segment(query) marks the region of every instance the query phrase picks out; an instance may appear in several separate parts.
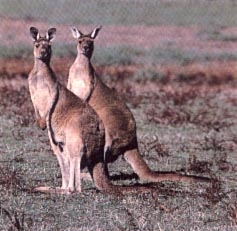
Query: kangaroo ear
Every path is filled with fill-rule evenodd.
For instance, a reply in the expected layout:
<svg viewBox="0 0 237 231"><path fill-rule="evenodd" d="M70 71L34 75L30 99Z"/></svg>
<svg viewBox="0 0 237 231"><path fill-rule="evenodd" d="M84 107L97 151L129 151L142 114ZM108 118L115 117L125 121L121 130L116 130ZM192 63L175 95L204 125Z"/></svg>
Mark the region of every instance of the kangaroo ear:
<svg viewBox="0 0 237 231"><path fill-rule="evenodd" d="M49 32L46 32L46 38L50 41L51 41L55 38L56 34L56 28L51 28L47 31Z"/></svg>
<svg viewBox="0 0 237 231"><path fill-rule="evenodd" d="M70 28L72 33L73 37L77 39L81 37L83 34L84 33L81 33L76 27L72 27Z"/></svg>
<svg viewBox="0 0 237 231"><path fill-rule="evenodd" d="M38 29L34 27L30 27L30 33L34 41L38 40L40 37L40 35Z"/></svg>
<svg viewBox="0 0 237 231"><path fill-rule="evenodd" d="M95 39L99 32L102 27L103 26L100 26L96 28L91 32L90 37L93 39Z"/></svg>

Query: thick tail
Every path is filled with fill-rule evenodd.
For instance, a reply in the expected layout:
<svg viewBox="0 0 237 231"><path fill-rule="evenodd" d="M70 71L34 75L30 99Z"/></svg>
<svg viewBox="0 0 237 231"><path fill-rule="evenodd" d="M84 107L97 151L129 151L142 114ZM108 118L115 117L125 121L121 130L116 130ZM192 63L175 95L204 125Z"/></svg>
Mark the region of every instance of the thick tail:
<svg viewBox="0 0 237 231"><path fill-rule="evenodd" d="M159 172L159 173L151 171L151 170L141 156L137 148L134 149L126 152L125 152L124 156L126 160L132 167L134 171L139 177L142 180L150 182L172 181L185 182L191 183L198 182L212 182L209 178L197 176L188 175L184 175L178 174L174 172L164 173Z"/></svg>

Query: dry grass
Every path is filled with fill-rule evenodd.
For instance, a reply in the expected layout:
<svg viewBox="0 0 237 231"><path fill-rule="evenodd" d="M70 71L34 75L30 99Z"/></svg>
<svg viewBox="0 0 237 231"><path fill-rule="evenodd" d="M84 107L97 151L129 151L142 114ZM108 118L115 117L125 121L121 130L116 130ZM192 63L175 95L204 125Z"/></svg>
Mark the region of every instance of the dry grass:
<svg viewBox="0 0 237 231"><path fill-rule="evenodd" d="M220 76L206 73L207 69L201 69L205 74L205 78L192 68L192 78L186 68L187 76L182 66L179 70L184 72L182 78L172 66L169 73L163 77L169 80L161 82L153 79L142 81L136 78L137 66L121 67L97 68L99 73L104 76L104 80L111 86L120 91L129 104L137 120L139 143L141 152L151 168L157 171L175 171L181 173L211 177L213 181L210 185L202 183L190 185L168 182L156 184L149 184L139 181L125 162L121 159L109 166L114 184L143 185L147 189L122 196L98 193L91 182L83 182L83 193L70 196L52 194L48 195L32 192L32 187L45 185L55 187L59 185L61 177L56 159L51 152L46 132L42 132L34 125L33 110L29 97L26 77L29 67L24 65L19 75L18 62L9 60L4 70L0 68L1 78L0 95L1 99L0 108L3 113L0 117L1 122L0 137L1 158L0 179L0 225L2 230L178 230L236 230L236 189L237 185L235 180L237 165L235 154L237 144L236 123L236 77L232 73L232 68L228 70L231 74ZM65 67L61 64L62 60L55 60L54 67L58 72L63 73ZM65 82L64 76L60 74L60 81ZM15 72L10 68L14 64Z"/></svg>

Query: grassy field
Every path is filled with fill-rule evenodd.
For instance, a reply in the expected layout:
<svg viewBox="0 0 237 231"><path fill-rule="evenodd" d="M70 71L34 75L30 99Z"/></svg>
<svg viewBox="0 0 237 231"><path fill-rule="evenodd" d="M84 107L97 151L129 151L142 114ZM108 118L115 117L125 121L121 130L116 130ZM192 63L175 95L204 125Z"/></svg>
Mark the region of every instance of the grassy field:
<svg viewBox="0 0 237 231"><path fill-rule="evenodd" d="M1 122L0 137L1 154L0 181L0 224L1 230L176 230L236 230L236 192L237 188L236 177L237 162L235 150L237 145L236 94L237 78L219 80L216 76L203 79L200 75L191 79L178 76L167 81L150 79L144 82L132 72L126 79L127 72L122 73L118 71L112 75L99 67L99 73L105 76L104 80L123 94L137 121L139 144L142 154L152 169L162 171L173 171L209 177L213 179L211 184L202 183L192 184L186 184L167 182L156 184L148 184L141 182L133 176L131 168L121 159L109 166L112 179L115 184L132 185L146 184L147 190L121 196L99 193L91 182L83 182L83 193L73 195L46 195L32 192L33 187L45 185L55 187L60 185L61 178L57 161L50 148L46 132L39 131L34 122L33 111L25 77L15 79L8 76L8 81L2 81L7 84L0 88L1 101L0 106L2 113L0 117ZM11 81L16 81L12 86Z"/></svg>
<svg viewBox="0 0 237 231"><path fill-rule="evenodd" d="M237 159L236 155L237 143L237 106L236 37L236 5L234 1L194 1L190 0L168 1L115 0L111 1L97 0L78 1L72 0L68 1L2 0L0 6L1 18L10 24L0 26L1 41L0 50L0 214L0 230L7 231L39 230L50 231L64 230L69 231L145 231L232 231L237 230ZM75 41L64 40L63 34L69 35L68 26L72 24L79 24L88 28L99 23L105 25L96 43L94 61L97 72L108 85L121 93L136 118L139 146L142 156L154 171L175 171L179 173L209 177L212 182L191 184L168 182L153 184L142 182L134 175L130 166L121 158L108 166L113 184L137 186L139 191L122 195L104 194L97 191L92 182L83 180L82 194L64 195L35 193L32 189L37 186L49 186L56 187L61 184L61 176L56 158L51 151L46 131L41 131L34 122L33 111L27 83L27 77L33 63L32 54L32 45L28 33L30 23L45 27L56 25L59 32L54 42L52 66L61 82L65 85L68 68L75 56ZM141 185L145 186L146 190L139 190ZM145 41L139 41L143 35ZM157 40L150 39L155 35Z"/></svg>

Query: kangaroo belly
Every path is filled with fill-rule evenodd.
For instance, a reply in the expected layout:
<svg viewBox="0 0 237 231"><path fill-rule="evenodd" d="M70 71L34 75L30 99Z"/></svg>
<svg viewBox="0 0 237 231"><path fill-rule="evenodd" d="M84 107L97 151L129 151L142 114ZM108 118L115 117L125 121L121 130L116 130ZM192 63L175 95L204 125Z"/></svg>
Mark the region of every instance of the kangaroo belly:
<svg viewBox="0 0 237 231"><path fill-rule="evenodd" d="M52 100L51 98L48 90L38 90L33 93L31 97L33 103L37 109L39 113L40 116L43 117L47 114Z"/></svg>

